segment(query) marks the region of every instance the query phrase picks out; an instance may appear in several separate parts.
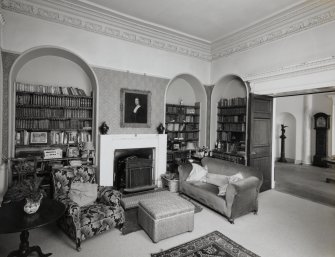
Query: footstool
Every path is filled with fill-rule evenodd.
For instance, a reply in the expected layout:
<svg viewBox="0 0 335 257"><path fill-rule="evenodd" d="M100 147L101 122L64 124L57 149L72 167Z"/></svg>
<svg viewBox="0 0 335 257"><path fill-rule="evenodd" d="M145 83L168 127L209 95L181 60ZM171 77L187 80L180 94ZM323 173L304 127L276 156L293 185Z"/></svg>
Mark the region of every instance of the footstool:
<svg viewBox="0 0 335 257"><path fill-rule="evenodd" d="M155 243L163 239L177 235L189 231L193 231L194 225L194 205L187 200L183 199L176 195L166 198L147 199L139 201L138 214L138 223Z"/></svg>

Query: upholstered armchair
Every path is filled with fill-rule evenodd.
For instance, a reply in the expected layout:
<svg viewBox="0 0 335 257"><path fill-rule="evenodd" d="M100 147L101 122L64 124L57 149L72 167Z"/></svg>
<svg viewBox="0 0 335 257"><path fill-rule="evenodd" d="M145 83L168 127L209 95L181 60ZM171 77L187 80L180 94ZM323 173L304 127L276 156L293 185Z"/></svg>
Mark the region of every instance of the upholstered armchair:
<svg viewBox="0 0 335 257"><path fill-rule="evenodd" d="M96 184L96 178L95 169L90 166L82 166L80 167L66 167L53 171L52 175L54 191L54 199L58 200L65 204L66 208L65 214L58 222L60 226L76 243L76 248L79 252L81 248L81 242L86 239L115 227L122 227L125 221L124 211L120 204L122 194L111 187L98 186L97 199L94 203L80 207L76 202L72 201L69 195L71 184L79 182Z"/></svg>

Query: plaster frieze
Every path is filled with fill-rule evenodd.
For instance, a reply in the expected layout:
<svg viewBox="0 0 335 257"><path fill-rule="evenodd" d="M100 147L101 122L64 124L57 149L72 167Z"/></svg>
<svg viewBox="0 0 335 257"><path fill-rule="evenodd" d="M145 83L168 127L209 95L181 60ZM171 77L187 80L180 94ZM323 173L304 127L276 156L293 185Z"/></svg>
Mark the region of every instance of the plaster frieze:
<svg viewBox="0 0 335 257"><path fill-rule="evenodd" d="M326 0L322 1L314 0L305 1L286 10L238 31L230 36L211 42L164 27L155 24L151 24L133 17L129 17L100 7L84 1L68 0L1 0L1 7L5 10L31 16L88 31L155 48L208 61L221 58L290 36L335 20L335 1L331 0Z"/></svg>
<svg viewBox="0 0 335 257"><path fill-rule="evenodd" d="M249 27L223 39L218 40L212 43L212 58L213 60L228 56L232 54L250 49L268 43L290 36L335 20L335 1L308 1L308 3L303 3L289 10Z"/></svg>
<svg viewBox="0 0 335 257"><path fill-rule="evenodd" d="M2 0L1 7L6 10L31 16L54 22L59 23L92 32L105 35L124 40L172 52L205 60L211 60L210 47L206 44L185 38L176 35L157 32L148 34L147 32L142 34L140 30L134 31L134 25L129 26L125 26L126 23L122 24L118 22L113 23L109 20L102 21L101 17L97 20L96 18L92 19L81 14L77 9L76 13L68 12L47 6L43 6L39 3L40 1L29 2L25 0ZM57 7L57 2L53 4ZM127 27L126 29L121 27Z"/></svg>
<svg viewBox="0 0 335 257"><path fill-rule="evenodd" d="M327 71L331 70L335 70L335 56L331 56L331 57L314 60L298 64L283 67L262 72L261 73L249 74L242 76L246 82L248 81L254 84L268 81L272 81L282 79L289 78L306 75L314 73Z"/></svg>

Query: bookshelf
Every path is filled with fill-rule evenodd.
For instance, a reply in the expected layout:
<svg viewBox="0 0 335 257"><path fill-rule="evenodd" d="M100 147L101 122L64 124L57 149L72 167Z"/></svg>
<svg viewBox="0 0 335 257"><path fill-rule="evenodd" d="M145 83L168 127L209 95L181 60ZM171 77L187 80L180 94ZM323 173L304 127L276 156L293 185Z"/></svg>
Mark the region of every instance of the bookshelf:
<svg viewBox="0 0 335 257"><path fill-rule="evenodd" d="M80 88L28 84L29 83L16 82L15 105L15 125L14 148L14 158L35 158L39 166L35 171L41 176L45 177L44 187L50 186L50 171L56 166L68 165L70 161L77 160L87 161L88 157L83 158L80 154L79 148L84 146L85 143L93 141L94 122L93 97L88 95ZM49 158L45 156L46 151L58 151L57 158ZM15 168L12 171L14 181L16 176ZM94 159L89 159L93 163Z"/></svg>
<svg viewBox="0 0 335 257"><path fill-rule="evenodd" d="M193 142L195 146L198 146L199 136L199 118L200 104L196 103L195 105L186 105L166 104L166 131L168 140L174 142L174 148L170 150L183 150L186 146L187 141ZM179 144L179 147L176 145Z"/></svg>
<svg viewBox="0 0 335 257"><path fill-rule="evenodd" d="M213 157L223 159L237 163L246 164L246 135L247 105L247 97L237 97L228 99L224 98L221 99L218 104L217 133L217 140L215 149L211 152Z"/></svg>

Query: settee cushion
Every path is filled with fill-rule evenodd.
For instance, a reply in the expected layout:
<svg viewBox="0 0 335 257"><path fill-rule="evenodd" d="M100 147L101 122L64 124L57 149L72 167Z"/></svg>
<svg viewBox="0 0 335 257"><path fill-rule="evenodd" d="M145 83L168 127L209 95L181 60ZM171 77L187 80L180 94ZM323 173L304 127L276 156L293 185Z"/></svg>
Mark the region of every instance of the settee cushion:
<svg viewBox="0 0 335 257"><path fill-rule="evenodd" d="M224 196L226 193L228 185L232 183L236 182L243 179L243 175L240 173L238 173L232 176L227 176L227 183L223 183L222 185L219 185L219 191L218 195L220 196Z"/></svg>
<svg viewBox="0 0 335 257"><path fill-rule="evenodd" d="M208 172L204 178L200 181L204 182L218 186L225 185L223 184L228 184L229 180L229 177L225 175L212 173Z"/></svg>
<svg viewBox="0 0 335 257"><path fill-rule="evenodd" d="M206 167L202 167L201 165L195 164L192 163L192 170L188 177L187 177L186 181L199 181L205 177L208 172Z"/></svg>
<svg viewBox="0 0 335 257"><path fill-rule="evenodd" d="M96 184L86 183L82 183L78 182L77 183L73 183L71 184L71 188L69 192L69 196L71 200L78 204L80 207L85 205L92 204L96 201L97 197L97 195L98 189L97 191L98 185Z"/></svg>

